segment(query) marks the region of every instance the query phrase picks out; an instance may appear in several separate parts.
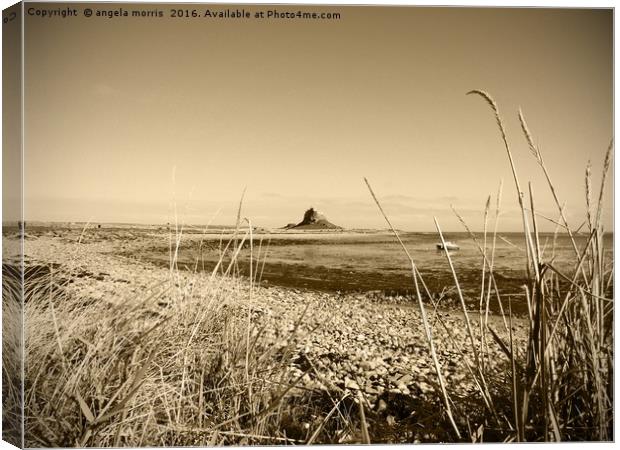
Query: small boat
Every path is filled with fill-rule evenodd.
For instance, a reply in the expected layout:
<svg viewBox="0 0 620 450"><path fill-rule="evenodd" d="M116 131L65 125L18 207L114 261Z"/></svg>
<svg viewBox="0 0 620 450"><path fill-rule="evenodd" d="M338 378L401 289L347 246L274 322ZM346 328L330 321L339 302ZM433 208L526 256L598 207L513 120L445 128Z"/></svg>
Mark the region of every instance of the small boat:
<svg viewBox="0 0 620 450"><path fill-rule="evenodd" d="M459 250L460 248L458 245L449 241L446 241L445 244L445 249L443 243L437 243L436 246L438 250Z"/></svg>

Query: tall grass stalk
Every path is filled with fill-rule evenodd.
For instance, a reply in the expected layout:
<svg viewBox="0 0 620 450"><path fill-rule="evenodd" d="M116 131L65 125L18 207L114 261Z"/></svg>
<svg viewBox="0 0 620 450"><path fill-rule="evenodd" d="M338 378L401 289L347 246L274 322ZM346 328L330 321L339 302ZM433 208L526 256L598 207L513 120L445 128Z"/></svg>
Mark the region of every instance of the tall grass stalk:
<svg viewBox="0 0 620 450"><path fill-rule="evenodd" d="M541 243L541 232L537 220L533 185L528 182L529 208L526 208L512 153L509 148L503 121L493 98L487 92L476 90L469 92L481 96L491 107L505 147L513 174L522 216L527 255L526 299L530 318L529 335L524 349L515 348L510 325L510 350L507 354L512 371L511 406L513 410L515 440L612 440L613 329L611 289L613 274L605 253L602 216L605 182L610 163L613 144L610 144L605 155L596 214L592 214L591 197L591 166L586 167L586 222L590 231L584 245L580 249L575 231L571 228L549 171L526 123L523 113L519 110L518 117L530 151L542 170L559 213L562 229L567 234L575 256L568 274L554 265L552 259L548 261ZM555 244L559 227L556 227L553 240ZM512 322L511 306L508 319Z"/></svg>
<svg viewBox="0 0 620 450"><path fill-rule="evenodd" d="M534 187L530 181L522 185L508 140L506 129L495 100L483 89L467 92L482 97L492 110L508 160L517 194L517 202L521 215L524 248L520 248L498 234L502 185L498 191L491 248L487 249L488 218L490 198L486 203L483 215L484 224L482 244L459 214L452 208L474 242L482 257L478 315L478 342L474 335L471 317L449 252L444 250L463 313L463 323L474 358L473 368L464 348L458 346L480 400L480 405L454 403L451 409L451 390L443 381L432 337L432 326L426 319L418 285L418 271L409 252L390 222L366 179L366 183L375 202L410 261L416 293L429 345L429 351L435 363L440 395L453 425L466 422L472 442L482 441L485 430L492 430L494 438L506 441L546 441L579 440L607 441L613 439L613 265L606 250L602 211L605 186L614 141L607 148L602 170L601 183L596 206L592 204L591 165L587 165L585 178L586 208L583 224L572 229L558 190L552 181L549 170L520 110L517 115L530 152L541 169L558 210L559 220L551 219L537 211ZM501 290L494 273L494 261L498 237L525 254L523 298L527 312L527 335L525 341L514 335L515 318L513 313L514 295L508 296L508 310L504 309ZM556 246L560 232L567 235L574 255L568 266L556 264ZM497 298L501 318L507 333L508 343L492 328L489 319L491 297ZM549 250L537 219L542 218L556 224ZM504 357L504 361L494 361L504 374L491 373L491 343L495 343ZM477 415L483 424L474 430L469 425L469 419ZM445 249L445 239L435 217L438 235ZM585 223L589 232L585 235L579 231ZM522 186L527 185L527 205ZM455 429L455 438L460 439L460 431Z"/></svg>
<svg viewBox="0 0 620 450"><path fill-rule="evenodd" d="M410 263L413 281L416 293L416 297L421 316L429 350L434 366L440 388L440 392L447 415L457 437L460 438L460 433L452 414L450 400L442 373L440 364L435 349L431 327L428 321L425 306L420 291L418 280L419 275L414 261L405 245L383 209L368 180L364 178L366 184L372 197L394 235L407 256Z"/></svg>

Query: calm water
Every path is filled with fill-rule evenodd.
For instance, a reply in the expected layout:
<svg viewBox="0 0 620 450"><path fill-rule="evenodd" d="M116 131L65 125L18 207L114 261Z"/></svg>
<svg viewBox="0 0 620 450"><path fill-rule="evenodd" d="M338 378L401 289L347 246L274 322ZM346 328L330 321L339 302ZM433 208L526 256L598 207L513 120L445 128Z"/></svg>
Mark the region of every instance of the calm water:
<svg viewBox="0 0 620 450"><path fill-rule="evenodd" d="M262 283L334 291L379 291L402 294L412 293L413 288L408 258L391 234L348 234L337 235L297 234L273 235L267 247L267 237L263 237L263 244L259 250L258 238L254 244L254 257L265 262L262 277ZM418 267L429 289L434 293L454 286L453 278L444 252L435 249L439 240L436 234L404 233L402 238ZM524 293L521 287L525 272L525 255L523 237L520 233L501 233L495 242L494 264L497 282L502 293L517 295ZM461 250L450 252L461 286L466 295L473 298L479 293L481 279L482 257L476 245L466 233L447 233L445 239L459 244ZM197 242L187 244L179 250L179 267L188 266L207 271L212 270L219 256L219 238L214 236L199 250ZM540 243L546 262L554 258L554 266L568 271L575 260L575 254L568 236L558 236L554 246L553 235L543 235ZM168 248L154 250L143 257L166 265L169 261ZM249 274L249 248L244 248L239 256L241 274ZM611 263L613 234L605 236L606 257ZM577 242L579 249L586 244L586 237L578 237ZM492 243L488 241L489 260Z"/></svg>

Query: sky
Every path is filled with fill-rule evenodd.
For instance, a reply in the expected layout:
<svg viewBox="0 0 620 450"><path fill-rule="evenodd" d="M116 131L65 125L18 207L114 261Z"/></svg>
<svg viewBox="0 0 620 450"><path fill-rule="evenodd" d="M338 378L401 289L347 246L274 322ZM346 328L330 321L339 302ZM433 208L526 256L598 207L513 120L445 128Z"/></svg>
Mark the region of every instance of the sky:
<svg viewBox="0 0 620 450"><path fill-rule="evenodd" d="M124 9L163 10L164 18L83 17L84 5L78 5L79 17L63 18L25 17L25 212L27 220L156 223L233 223L244 188L243 214L257 226L276 227L301 220L304 210L312 206L327 215L330 221L348 228L385 228L385 224L362 179L367 177L395 227L415 231L434 231L434 216L447 231L461 229L452 204L473 229L482 229L484 205L503 179L502 212L499 228L506 231L520 229L517 197L508 160L492 111L480 97L465 94L472 89L484 89L497 100L523 189L531 182L538 212L554 219L559 215L544 177L528 149L516 115L521 107L573 227L585 219L585 166L591 161L596 198L604 156L613 134L613 18L611 10L564 9L278 6L279 11L340 12L340 20L172 18L166 5L138 5ZM607 180L605 225L612 227L612 176ZM194 5L198 12L227 10L235 7ZM94 10L117 10L122 5L88 4ZM58 9L64 5L36 3L38 9ZM273 7L245 6L251 14ZM541 219L541 227L553 231L554 224Z"/></svg>

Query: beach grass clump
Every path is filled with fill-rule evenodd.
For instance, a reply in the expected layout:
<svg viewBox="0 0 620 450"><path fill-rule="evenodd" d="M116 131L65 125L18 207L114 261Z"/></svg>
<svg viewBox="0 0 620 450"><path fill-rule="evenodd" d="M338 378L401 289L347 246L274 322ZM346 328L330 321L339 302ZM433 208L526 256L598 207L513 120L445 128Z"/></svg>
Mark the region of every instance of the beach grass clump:
<svg viewBox="0 0 620 450"><path fill-rule="evenodd" d="M69 262L65 267L55 268L36 280L37 286L25 305L25 433L27 446L38 447L200 446L234 444L273 444L291 442L283 419L292 408L290 400L297 382L289 369L293 355L294 331L282 332L279 343L267 345L261 340L263 330L256 322L247 281L234 278L213 277L199 289L173 268L162 278L154 279L148 288L127 297L92 301L85 295L76 295L68 286L75 274Z"/></svg>
<svg viewBox="0 0 620 450"><path fill-rule="evenodd" d="M2 303L2 395L3 400L2 419L3 439L17 446L22 446L21 433L22 427L21 423L22 411L22 365L23 357L22 334L22 295L20 270L16 264L3 264Z"/></svg>
<svg viewBox="0 0 620 450"><path fill-rule="evenodd" d="M537 211L533 186L529 182L527 192L523 191L498 107L492 97L484 91L473 91L469 93L482 97L491 107L500 130L513 175L523 222L523 244L526 250L526 281L523 287L530 326L525 346L516 346L513 341L500 342L496 333L491 336L503 349L511 368L510 397L491 398L490 410L499 402L510 402L512 415L504 421L511 431L507 438L519 441L567 441L571 440L608 441L613 439L613 260L605 246L603 218L603 202L606 180L610 165L613 143L608 146L604 161L597 204L591 202L591 168L586 168L586 196L585 229L574 230L568 222L565 209L539 147L535 144L522 111L517 114L529 149L542 171L557 208L558 219L554 220L542 216ZM561 233L569 237L574 255L566 268L555 265L555 238ZM552 220L555 225L554 240L547 246L540 231L539 220ZM487 285L497 289L493 279L493 268L483 247L482 254L487 274ZM503 318L510 328L512 318L510 297ZM479 360L478 371L484 373L484 365ZM479 345L484 350L484 339Z"/></svg>
<svg viewBox="0 0 620 450"><path fill-rule="evenodd" d="M89 243L87 230L66 244L60 257L62 264L38 265L39 271L26 270L25 333L25 445L39 447L191 446L370 442L366 412L371 409L367 402L336 387L302 351L316 325L309 317L309 305L282 318L268 293L259 288L268 243L255 242L251 225L243 231L238 225L228 242L222 242L219 261L210 273L199 273L200 260L195 261L195 272L188 267L179 271L178 255L184 228L170 229L170 259L168 269L134 263L111 255L102 266L93 259L102 255L96 239ZM250 277L238 276L237 259L242 248L249 249ZM105 274L95 272L114 262L120 264ZM48 258L46 243L32 246L44 250L40 258Z"/></svg>
<svg viewBox="0 0 620 450"><path fill-rule="evenodd" d="M522 112L518 116L529 150L541 169L558 210L557 220L549 218L537 212L534 191L531 183L523 190L501 115L493 98L487 92L476 90L468 93L482 97L492 109L512 171L522 223L522 244L525 254L525 278L522 298L503 295L496 279L494 261L502 194L501 182L495 204L495 223L490 230L491 196L487 199L484 215L484 229L481 237L472 232L463 218L455 211L481 255L479 310L468 310L449 251L444 251L462 309L462 327L468 332L466 341L460 343L461 357L466 363L468 376L476 388L472 395L465 398L455 396L444 380L443 370L436 356L437 344L433 336L433 325L424 320L429 351L435 363L437 394L442 401L445 416L449 418L455 440L486 441L613 441L613 259L605 245L605 232L602 219L604 191L611 160L612 144L608 147L603 165L599 193L594 203L590 164L585 170L586 210L583 224L576 229L570 228L565 209L539 147L535 144ZM421 300L423 296L432 299L414 262L383 210L368 181L366 181L373 198L409 258L422 317L426 315L426 306ZM528 327L527 339L516 339L512 306L517 302L525 302ZM561 233L569 238L573 252L572 260L560 267L555 262L555 241ZM550 243L543 239L539 224L540 219L555 223L555 232ZM501 320L493 322L489 320L492 301L499 306ZM503 361L494 361L491 347L500 348ZM439 222L435 219L438 235L445 248L445 241Z"/></svg>

